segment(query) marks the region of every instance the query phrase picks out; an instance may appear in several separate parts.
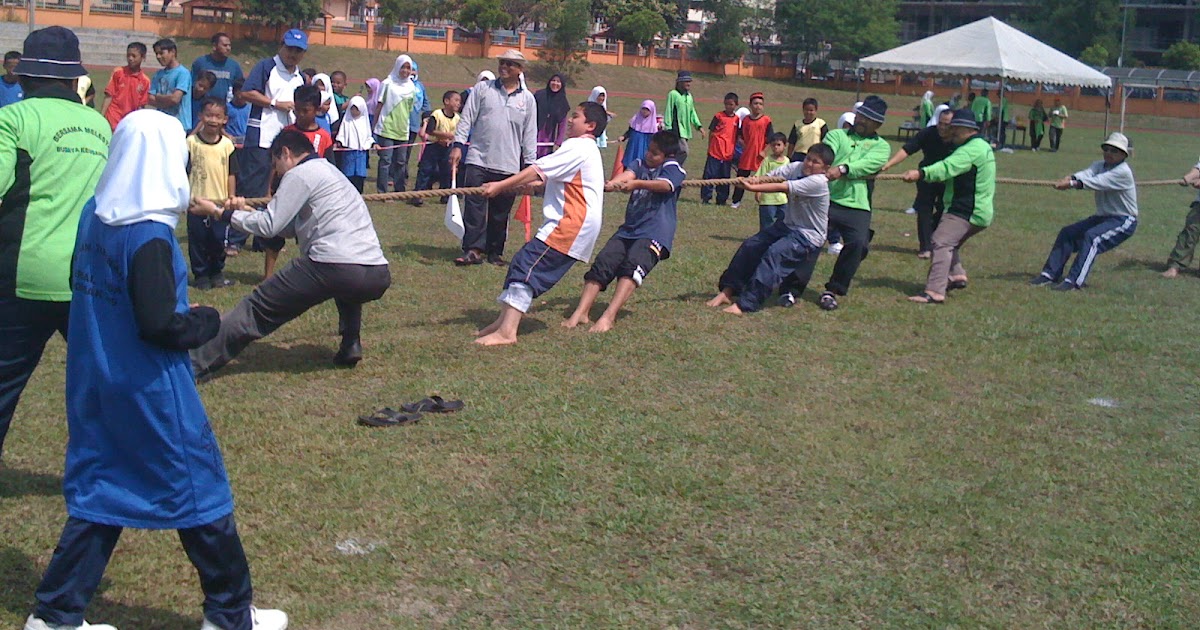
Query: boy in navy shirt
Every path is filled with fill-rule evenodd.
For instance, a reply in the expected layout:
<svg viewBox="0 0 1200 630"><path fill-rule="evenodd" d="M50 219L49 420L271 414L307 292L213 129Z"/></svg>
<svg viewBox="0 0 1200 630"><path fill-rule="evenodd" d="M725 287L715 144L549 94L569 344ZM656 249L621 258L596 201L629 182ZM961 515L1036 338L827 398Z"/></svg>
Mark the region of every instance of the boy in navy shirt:
<svg viewBox="0 0 1200 630"><path fill-rule="evenodd" d="M244 81L240 79L232 83L233 97L227 109L227 120L224 132L231 137L235 144L241 144L245 138L250 108L250 104L243 99L242 92Z"/></svg>
<svg viewBox="0 0 1200 630"><path fill-rule="evenodd" d="M568 328L590 322L589 312L597 296L616 278L617 286L613 300L588 332L606 332L611 329L621 308L658 262L669 257L677 222L677 203L686 174L676 159L680 146L679 137L674 131L658 131L652 138L644 157L605 185L605 191L630 191L625 220L598 255L589 271L584 275L585 283L577 310L562 325Z"/></svg>
<svg viewBox="0 0 1200 630"><path fill-rule="evenodd" d="M0 80L0 107L12 104L20 101L24 98L24 93L18 77L14 71L21 58L21 53L16 51L10 51L4 54L4 66L5 74Z"/></svg>

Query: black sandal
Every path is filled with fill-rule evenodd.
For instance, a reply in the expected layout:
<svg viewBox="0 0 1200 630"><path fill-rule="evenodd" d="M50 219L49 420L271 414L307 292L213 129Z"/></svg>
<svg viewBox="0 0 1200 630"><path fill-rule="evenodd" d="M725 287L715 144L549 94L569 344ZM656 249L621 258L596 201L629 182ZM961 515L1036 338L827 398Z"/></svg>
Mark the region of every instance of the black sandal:
<svg viewBox="0 0 1200 630"><path fill-rule="evenodd" d="M968 280L950 280L947 286L947 291L958 290L967 288L968 284Z"/></svg>
<svg viewBox="0 0 1200 630"><path fill-rule="evenodd" d="M455 259L454 264L458 266L469 266L482 264L484 261L483 257L475 250L471 250L462 256Z"/></svg>
<svg viewBox="0 0 1200 630"><path fill-rule="evenodd" d="M458 411L465 407L465 403L460 400L447 401L439 396L431 396L420 401L401 405L401 409L405 412L414 413L450 413Z"/></svg>
<svg viewBox="0 0 1200 630"><path fill-rule="evenodd" d="M390 408L383 408L369 415L360 416L357 422L359 425L377 428L399 426L418 423L421 418L421 413L404 413L398 412Z"/></svg>
<svg viewBox="0 0 1200 630"><path fill-rule="evenodd" d="M910 297L909 301L920 304L944 304L945 300L943 299L939 300L934 298L926 292L923 291L915 296ZM923 300L913 299L915 298L923 298Z"/></svg>
<svg viewBox="0 0 1200 630"><path fill-rule="evenodd" d="M821 309L827 311L832 311L838 309L838 304L835 294L828 292L824 292L819 296L818 304Z"/></svg>

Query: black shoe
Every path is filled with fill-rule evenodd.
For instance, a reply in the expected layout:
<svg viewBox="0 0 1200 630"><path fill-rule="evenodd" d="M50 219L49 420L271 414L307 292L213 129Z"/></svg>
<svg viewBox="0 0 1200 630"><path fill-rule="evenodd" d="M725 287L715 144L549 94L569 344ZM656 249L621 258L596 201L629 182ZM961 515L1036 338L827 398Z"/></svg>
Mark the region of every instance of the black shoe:
<svg viewBox="0 0 1200 630"><path fill-rule="evenodd" d="M415 198L409 201L409 205L416 207L420 207L424 205L424 200L420 198Z"/></svg>
<svg viewBox="0 0 1200 630"><path fill-rule="evenodd" d="M362 349L361 342L356 339L349 343L343 342L333 361L336 365L348 367L354 367L362 358Z"/></svg>
<svg viewBox="0 0 1200 630"><path fill-rule="evenodd" d="M218 274L211 277L210 282L211 288L224 288L236 285L236 281L224 277L223 274Z"/></svg>
<svg viewBox="0 0 1200 630"><path fill-rule="evenodd" d="M195 289L204 291L211 290L213 286L211 279L207 277L197 278L194 282L193 286Z"/></svg>
<svg viewBox="0 0 1200 630"><path fill-rule="evenodd" d="M1079 290L1081 287L1072 282L1068 280L1052 287L1053 290L1058 291L1068 291Z"/></svg>
<svg viewBox="0 0 1200 630"><path fill-rule="evenodd" d="M793 293L789 292L784 292L786 293L781 294L779 300L779 306L786 308L794 307L796 303L796 299Z"/></svg>
<svg viewBox="0 0 1200 630"><path fill-rule="evenodd" d="M487 255L487 262L493 265L498 266L507 266L508 262L499 255L495 254Z"/></svg>
<svg viewBox="0 0 1200 630"><path fill-rule="evenodd" d="M835 295L830 292L823 292L819 298L818 304L822 310L831 311L838 309L838 303Z"/></svg>
<svg viewBox="0 0 1200 630"><path fill-rule="evenodd" d="M1043 286L1051 284L1055 282L1052 278L1048 277L1043 274L1039 274L1039 275L1030 280L1029 284L1033 286Z"/></svg>

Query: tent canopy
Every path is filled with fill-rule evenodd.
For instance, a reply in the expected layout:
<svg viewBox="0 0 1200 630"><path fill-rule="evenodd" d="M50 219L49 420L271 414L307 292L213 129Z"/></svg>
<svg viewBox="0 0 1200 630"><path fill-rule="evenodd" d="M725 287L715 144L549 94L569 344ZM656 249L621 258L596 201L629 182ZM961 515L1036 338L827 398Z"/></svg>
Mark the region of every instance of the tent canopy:
<svg viewBox="0 0 1200 630"><path fill-rule="evenodd" d="M993 77L1047 84L1106 88L1112 85L1111 78L991 16L954 29L861 59L861 67L874 70L956 76Z"/></svg>

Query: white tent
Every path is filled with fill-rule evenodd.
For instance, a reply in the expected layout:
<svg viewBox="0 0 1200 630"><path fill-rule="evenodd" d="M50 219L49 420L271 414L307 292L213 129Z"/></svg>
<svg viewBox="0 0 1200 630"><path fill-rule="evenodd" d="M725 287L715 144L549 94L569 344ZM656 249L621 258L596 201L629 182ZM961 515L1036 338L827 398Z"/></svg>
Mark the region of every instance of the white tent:
<svg viewBox="0 0 1200 630"><path fill-rule="evenodd" d="M861 67L873 70L956 76L989 77L1048 84L1107 88L1112 86L1111 78L991 16L963 26L861 59Z"/></svg>

